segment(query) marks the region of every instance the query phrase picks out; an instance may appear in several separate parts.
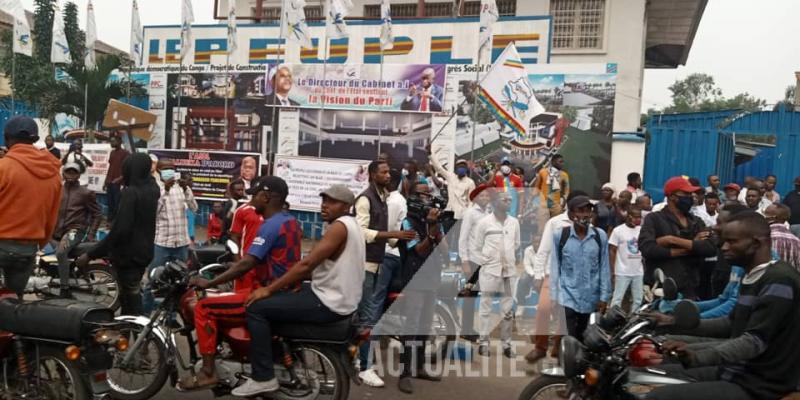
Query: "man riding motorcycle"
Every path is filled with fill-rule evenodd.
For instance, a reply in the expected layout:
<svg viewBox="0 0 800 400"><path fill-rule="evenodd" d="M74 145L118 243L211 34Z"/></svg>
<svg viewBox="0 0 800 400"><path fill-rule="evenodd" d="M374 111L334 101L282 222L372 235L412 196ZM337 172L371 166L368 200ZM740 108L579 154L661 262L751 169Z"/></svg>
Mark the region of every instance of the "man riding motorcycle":
<svg viewBox="0 0 800 400"><path fill-rule="evenodd" d="M60 296L67 298L71 296L69 283L70 263L69 254L72 249L85 239L90 242L94 241L95 234L102 219L102 212L96 200L94 192L85 187L80 185L81 167L76 163L69 162L62 169L64 184L60 205L58 221L53 236L52 244L56 247L56 255L58 262L58 269L60 284Z"/></svg>
<svg viewBox="0 0 800 400"><path fill-rule="evenodd" d="M246 256L225 272L210 281L197 277L192 280L192 285L204 289L236 280L236 292L209 294L206 298L200 299L195 306L195 323L198 345L203 361L203 367L195 377L190 376L179 384L183 390L196 390L214 387L217 383L214 358L216 354L217 340L217 321L220 319L244 321L245 303L253 290L282 275L294 264L300 260L302 233L296 220L289 213L281 210L289 191L285 181L277 177L270 176L262 178L246 192L253 197L250 203L265 219L252 243ZM247 279L249 270L255 268L257 278L254 282Z"/></svg>
<svg viewBox="0 0 800 400"><path fill-rule="evenodd" d="M713 392L715 398L738 399L777 399L793 391L797 384L797 372L800 368L800 347L791 345L800 335L800 274L785 262L772 260L769 225L763 217L753 212L744 212L732 216L722 230L723 254L731 264L744 266L746 274L742 281L738 302L729 316L701 321L699 327L690 333L700 336L729 339L705 341L690 345L684 342L669 341L664 344L664 351L676 353L683 365L662 365L669 375L690 377L695 383L659 387L648 395L648 399L705 399ZM670 317L658 316L659 323L669 323Z"/></svg>

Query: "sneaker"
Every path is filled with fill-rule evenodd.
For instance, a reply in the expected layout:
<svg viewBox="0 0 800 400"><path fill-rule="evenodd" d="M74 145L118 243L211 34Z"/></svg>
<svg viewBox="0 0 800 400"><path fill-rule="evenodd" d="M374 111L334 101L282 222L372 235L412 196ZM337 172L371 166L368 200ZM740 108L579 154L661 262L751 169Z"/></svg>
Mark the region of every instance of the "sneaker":
<svg viewBox="0 0 800 400"><path fill-rule="evenodd" d="M490 353L488 345L483 344L479 346L478 350L478 354L485 357L489 357L490 355Z"/></svg>
<svg viewBox="0 0 800 400"><path fill-rule="evenodd" d="M241 397L250 397L258 394L277 391L280 387L277 378L261 382L248 378L245 383L233 389L230 393L234 396Z"/></svg>
<svg viewBox="0 0 800 400"><path fill-rule="evenodd" d="M384 387L385 383L377 374L374 369L368 369L359 373L359 377L363 383L370 387L375 387L377 388Z"/></svg>
<svg viewBox="0 0 800 400"><path fill-rule="evenodd" d="M408 394L413 394L413 387L410 376L404 376L399 379L398 384L398 389L402 392Z"/></svg>
<svg viewBox="0 0 800 400"><path fill-rule="evenodd" d="M525 356L525 360L530 364L534 364L536 363L540 360L546 357L547 353L546 352L539 349L533 349Z"/></svg>

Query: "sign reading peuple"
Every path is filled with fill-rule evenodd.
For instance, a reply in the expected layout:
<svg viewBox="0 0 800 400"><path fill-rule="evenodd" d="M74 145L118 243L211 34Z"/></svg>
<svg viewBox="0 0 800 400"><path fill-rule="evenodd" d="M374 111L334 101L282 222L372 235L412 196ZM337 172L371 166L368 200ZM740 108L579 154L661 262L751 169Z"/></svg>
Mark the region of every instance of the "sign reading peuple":
<svg viewBox="0 0 800 400"><path fill-rule="evenodd" d="M325 27L323 22L309 22L312 48L302 48L281 38L278 24L238 25L238 47L231 55L229 62L234 65L271 64L279 61L292 64L323 64L327 53L327 64L380 64L382 56L385 64L476 64L479 26L478 17L457 19L445 18L395 20L393 24L394 43L392 47L381 52L380 43L381 20L347 20L349 37L329 40L329 45L325 46ZM523 64L543 64L549 62L551 29L552 21L550 16L502 17L494 26L490 61L496 60L509 43L515 43ZM193 45L185 60L184 64L225 64L227 47L227 25L199 25L192 28ZM181 25L145 27L145 65L166 64L179 64L181 43ZM489 63L488 56L483 56L481 63Z"/></svg>

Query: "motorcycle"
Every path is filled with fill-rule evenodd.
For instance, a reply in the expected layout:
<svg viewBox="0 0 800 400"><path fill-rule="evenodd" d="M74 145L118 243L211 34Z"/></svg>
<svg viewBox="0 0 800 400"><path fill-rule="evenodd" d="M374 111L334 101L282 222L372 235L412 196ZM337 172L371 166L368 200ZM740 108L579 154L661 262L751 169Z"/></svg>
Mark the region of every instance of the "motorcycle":
<svg viewBox="0 0 800 400"><path fill-rule="evenodd" d="M113 355L126 351L129 342L121 333L122 324L115 322L113 310L95 304L79 302L69 299L54 299L22 304L13 292L0 287L0 365L2 369L2 381L0 385L0 400L21 399L44 400L68 399L75 400L90 399L94 400L109 399L110 387L106 381L107 371L112 365Z"/></svg>
<svg viewBox="0 0 800 400"><path fill-rule="evenodd" d="M76 300L103 305L115 311L120 307L118 283L107 259L94 260L84 269L78 267L75 262L78 257L93 247L95 243L80 243L69 252L70 264L70 288L71 294ZM47 252L40 252L36 258L35 267L26 287L25 293L34 295L41 299L58 297L60 290L60 280L58 270L58 261L55 255L55 250Z"/></svg>
<svg viewBox="0 0 800 400"><path fill-rule="evenodd" d="M584 333L583 343L569 335L562 339L559 357L559 367L544 370L541 375L528 384L519 397L520 400L562 399L642 399L657 386L688 383L687 381L668 376L666 372L656 367L661 361L663 340L655 335L656 322L639 313L626 321L623 310L614 307L599 322L589 325ZM700 322L697 305L689 301L682 301L674 308L675 326L681 330L694 329Z"/></svg>
<svg viewBox="0 0 800 400"><path fill-rule="evenodd" d="M124 355L118 355L107 379L112 388L112 397L119 400L138 400L150 398L159 392L169 378L171 386L177 386L179 371L194 375L203 363L197 352L195 340L192 335L194 306L192 301L195 296L201 298L206 294L189 286L190 278L197 273L189 270L180 261L153 269L149 279L155 295L164 299L149 319L142 317L119 317L135 325L127 333L131 343L130 350ZM354 360L360 338L356 332L356 319L345 319L329 324L276 323L272 325L275 371L281 389L264 397L283 400L308 400L320 398L343 400L348 397L351 379L358 383ZM247 361L250 344L250 336L245 323L220 320L216 367L219 383L212 390L215 396L225 396L251 374L251 367ZM184 337L190 351L187 361L179 351L176 339L178 335ZM228 246L231 254L239 253L231 241ZM209 267L201 269L200 274L210 273ZM183 325L176 319L180 315Z"/></svg>

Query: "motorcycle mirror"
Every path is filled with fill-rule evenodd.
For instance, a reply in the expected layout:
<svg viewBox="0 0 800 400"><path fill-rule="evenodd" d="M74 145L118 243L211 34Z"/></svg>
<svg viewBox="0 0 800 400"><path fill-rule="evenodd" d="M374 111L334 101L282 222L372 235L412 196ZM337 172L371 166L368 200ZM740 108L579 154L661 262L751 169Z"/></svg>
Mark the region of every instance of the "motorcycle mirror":
<svg viewBox="0 0 800 400"><path fill-rule="evenodd" d="M654 280L660 284L663 285L664 282L666 278L666 276L662 269L658 268L656 268L654 272Z"/></svg>
<svg viewBox="0 0 800 400"><path fill-rule="evenodd" d="M230 253L234 254L238 254L239 252L239 247L237 243L230 239L229 238L226 242L226 247Z"/></svg>
<svg viewBox="0 0 800 400"><path fill-rule="evenodd" d="M683 300L676 305L673 311L674 321L675 319L675 326L683 330L689 330L694 329L700 324L700 310L696 303L688 300Z"/></svg>

